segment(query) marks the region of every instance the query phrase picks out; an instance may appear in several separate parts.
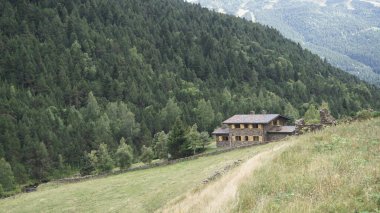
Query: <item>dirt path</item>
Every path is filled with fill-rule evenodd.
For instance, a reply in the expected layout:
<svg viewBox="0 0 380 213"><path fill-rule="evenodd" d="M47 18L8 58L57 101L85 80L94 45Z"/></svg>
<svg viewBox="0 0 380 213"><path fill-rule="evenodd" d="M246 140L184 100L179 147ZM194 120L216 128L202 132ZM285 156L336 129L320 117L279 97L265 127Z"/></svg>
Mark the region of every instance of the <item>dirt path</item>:
<svg viewBox="0 0 380 213"><path fill-rule="evenodd" d="M228 212L233 205L232 205L235 200L239 186L243 180L250 176L255 170L265 163L271 160L276 155L280 153L293 144L290 140L289 142L283 142L268 150L262 152L249 159L240 166L224 176L220 179L207 185L205 188L197 192L191 192L184 196L184 198L170 203L158 212Z"/></svg>

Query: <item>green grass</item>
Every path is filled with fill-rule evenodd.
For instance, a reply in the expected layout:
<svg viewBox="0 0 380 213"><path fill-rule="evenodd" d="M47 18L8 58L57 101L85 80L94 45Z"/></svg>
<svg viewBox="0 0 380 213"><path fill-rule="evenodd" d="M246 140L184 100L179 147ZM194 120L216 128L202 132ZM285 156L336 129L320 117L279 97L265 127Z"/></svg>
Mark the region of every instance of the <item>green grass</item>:
<svg viewBox="0 0 380 213"><path fill-rule="evenodd" d="M26 194L21 194L6 199L0 200L0 212L151 212L157 209L173 199L184 194L189 191L201 188L203 180L230 164L239 159L243 160L255 155L259 151L272 147L275 143L237 150L212 156L204 157L195 160L178 163L173 165L137 171L71 184L60 184L50 183L40 186L37 192Z"/></svg>
<svg viewBox="0 0 380 213"><path fill-rule="evenodd" d="M356 212L380 212L380 118L370 121L360 122L349 125L343 125L336 127L332 127L324 131L299 137L295 145L287 150L256 172L239 187L238 200L235 206L235 212Z"/></svg>

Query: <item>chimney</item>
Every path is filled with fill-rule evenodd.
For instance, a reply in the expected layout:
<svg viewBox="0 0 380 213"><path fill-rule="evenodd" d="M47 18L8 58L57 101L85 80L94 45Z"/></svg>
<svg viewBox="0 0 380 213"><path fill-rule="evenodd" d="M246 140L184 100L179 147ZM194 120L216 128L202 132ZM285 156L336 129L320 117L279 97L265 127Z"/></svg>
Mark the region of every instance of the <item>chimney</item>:
<svg viewBox="0 0 380 213"><path fill-rule="evenodd" d="M255 115L255 111L250 111L251 116L252 115Z"/></svg>
<svg viewBox="0 0 380 213"><path fill-rule="evenodd" d="M267 114L266 110L262 110L261 113L262 114Z"/></svg>

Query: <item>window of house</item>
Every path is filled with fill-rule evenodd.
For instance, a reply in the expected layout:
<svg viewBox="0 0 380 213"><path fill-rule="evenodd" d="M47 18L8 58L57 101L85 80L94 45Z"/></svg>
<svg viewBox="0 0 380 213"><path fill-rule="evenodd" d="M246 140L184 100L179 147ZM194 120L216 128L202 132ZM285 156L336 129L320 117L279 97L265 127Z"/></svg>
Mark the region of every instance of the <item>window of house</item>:
<svg viewBox="0 0 380 213"><path fill-rule="evenodd" d="M235 140L237 141L241 141L241 136L235 136Z"/></svg>
<svg viewBox="0 0 380 213"><path fill-rule="evenodd" d="M254 136L253 139L255 141L259 141L259 136Z"/></svg>
<svg viewBox="0 0 380 213"><path fill-rule="evenodd" d="M245 129L248 129L249 127L248 123L247 125L246 123L244 126Z"/></svg>
<svg viewBox="0 0 380 213"><path fill-rule="evenodd" d="M258 128L260 126L257 124L253 124L253 128Z"/></svg>
<svg viewBox="0 0 380 213"><path fill-rule="evenodd" d="M249 141L249 137L247 136L245 136L245 141Z"/></svg>
<svg viewBox="0 0 380 213"><path fill-rule="evenodd" d="M235 124L235 128L240 128L240 125L239 124Z"/></svg>
<svg viewBox="0 0 380 213"><path fill-rule="evenodd" d="M228 141L229 139L229 137L227 136L223 136L223 141Z"/></svg>

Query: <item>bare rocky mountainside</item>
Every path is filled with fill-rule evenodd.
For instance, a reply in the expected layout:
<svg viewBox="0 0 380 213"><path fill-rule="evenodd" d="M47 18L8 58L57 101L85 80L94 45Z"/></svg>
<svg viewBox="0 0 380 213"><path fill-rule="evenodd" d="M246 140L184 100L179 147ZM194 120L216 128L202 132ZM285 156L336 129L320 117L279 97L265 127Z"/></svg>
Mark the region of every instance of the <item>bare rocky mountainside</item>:
<svg viewBox="0 0 380 213"><path fill-rule="evenodd" d="M198 3L207 8L223 13L235 15L249 20L271 26L277 29L284 35L316 53L322 57L327 59L330 63L366 81L380 85L380 1L378 0L232 0L186 0L189 2Z"/></svg>

